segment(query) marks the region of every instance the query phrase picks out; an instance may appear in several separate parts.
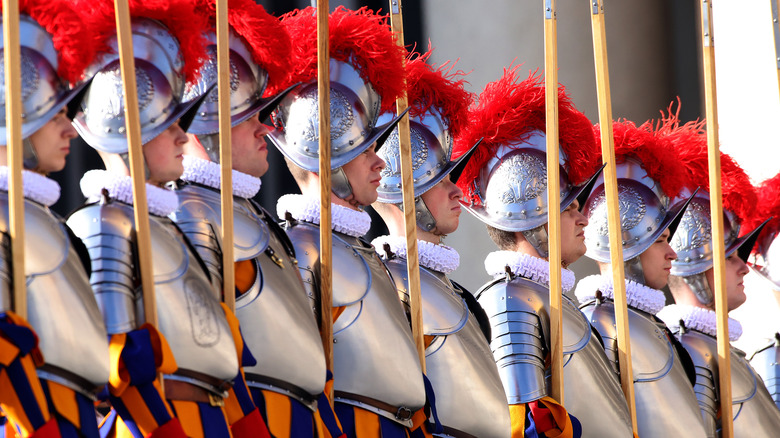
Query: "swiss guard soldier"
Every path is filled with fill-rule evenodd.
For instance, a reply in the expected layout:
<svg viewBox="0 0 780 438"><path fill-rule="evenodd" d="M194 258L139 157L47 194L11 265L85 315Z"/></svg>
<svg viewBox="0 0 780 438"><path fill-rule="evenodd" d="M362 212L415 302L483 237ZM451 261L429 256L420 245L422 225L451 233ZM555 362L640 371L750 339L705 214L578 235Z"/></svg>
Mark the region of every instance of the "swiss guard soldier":
<svg viewBox="0 0 780 438"><path fill-rule="evenodd" d="M686 202L670 203L682 193L685 172L670 141L654 134L650 121L638 127L631 121L613 122L618 191L622 229L629 325L638 429L639 437L674 436L705 437L705 429L692 386L695 378L689 357L663 323L655 315L665 306L665 296L660 289L666 285L672 260L677 256L668 243L671 231L682 215ZM587 277L580 281L575 292L585 314L603 338L605 351L617 372L617 344L607 219L607 204L603 178L598 181L585 204L584 211L590 223L585 230L588 257L600 263L601 275ZM590 159L601 162L600 153Z"/></svg>
<svg viewBox="0 0 780 438"><path fill-rule="evenodd" d="M359 238L370 228L370 216L361 209L375 201L384 163L376 154L375 147L383 142L399 118L378 127L376 121L381 111L389 111L403 88L403 58L405 50L397 46L384 17L363 9L353 12L340 7L330 15L330 129L332 153L333 301L333 338L335 409L347 437L406 437L412 428L423 424L426 393L421 367L407 317L388 271L370 244ZM319 315L319 236L320 198L318 170L318 110L316 72L316 26L314 8L309 8L286 15L283 19L290 35L295 35L297 54L292 81L305 83L284 98L275 117L278 130L269 136L283 154L303 194L282 196L279 200L276 213L287 221L288 233L294 245L299 269L315 310Z"/></svg>
<svg viewBox="0 0 780 438"><path fill-rule="evenodd" d="M759 235L754 251L750 272L744 279L747 295L745 304L733 312L732 316L740 321L744 330L742 338L735 342L751 356L750 363L763 380L776 406L780 409L780 322L780 268L780 256L778 256L780 224L780 173L759 185L756 190L758 201L755 209L757 218L771 218Z"/></svg>
<svg viewBox="0 0 780 438"><path fill-rule="evenodd" d="M672 263L669 286L676 303L665 307L658 315L674 332L691 357L696 368L696 382L694 387L709 438L718 436L720 413L718 352L714 290L712 227L708 189L708 158L706 133L702 128L704 122L693 122L680 127L676 116L670 116L662 129L674 143L689 177L687 185L688 190L700 189L694 196L684 214L671 242L671 246L678 256ZM750 220L756 205L757 197L747 175L731 157L721 153L721 169L726 267L725 283L728 311L737 308L745 301L744 277L749 271L745 263L764 224L745 233L740 237L740 232ZM732 411L735 437L775 437L780 429L780 414L767 390L746 359L744 352L732 347L730 352ZM730 317L728 322L730 342L737 340L741 334L741 324Z"/></svg>
<svg viewBox="0 0 780 438"><path fill-rule="evenodd" d="M426 373L437 397L436 410L443 429L437 432L431 427L434 436L447 437L470 436L501 438L510 436L511 428L504 390L489 348L490 330L486 315L471 293L449 279L447 275L459 267L459 253L454 249L441 243L443 237L455 231L459 224L461 190L454 184L474 144L465 145L457 159L453 159L453 141L468 122L468 106L473 97L463 89L463 82L444 65L437 70L426 64L430 52L406 63L407 96L412 105L410 122L415 200L424 332L426 344ZM396 128L378 154L386 163L378 191L378 202L372 204L388 226L391 235L378 237L372 243L386 261L402 300L409 303L406 240L401 185L399 136Z"/></svg>
<svg viewBox="0 0 780 438"><path fill-rule="evenodd" d="M86 82L83 74L96 55L90 29L67 0L20 2L20 30L23 109L22 140L24 160L23 183L25 222L25 270L27 289L27 323L12 313L10 307L12 283L9 226L8 171L6 146L0 147L0 228L2 234L2 249L0 256L0 371L0 406L11 421L11 425L22 437L39 436L98 437L94 403L97 394L109 379L109 357L106 330L87 275L88 259L80 240L74 238L60 218L48 208L59 199L60 186L45 175L64 169L70 141L78 135L70 122L73 107L77 106ZM5 99L0 102L0 142L5 143L6 136ZM0 80L5 89L4 76Z"/></svg>
<svg viewBox="0 0 780 438"><path fill-rule="evenodd" d="M505 71L503 78L487 85L471 115L463 145L484 137L457 183L466 195L462 202L466 209L487 225L488 233L500 250L489 254L485 262L486 270L494 279L477 292L477 298L486 311L492 327L491 348L507 395L515 438L532 429L547 435L603 437L630 437L632 433L630 416L617 377L605 356L600 342L585 317L567 297L563 297L563 337L565 405L572 418L548 394L546 375L550 350L548 234L546 226L548 222L544 84L538 76L518 81L517 67ZM574 287L574 273L565 268L585 253L582 231L588 222L579 211L579 199L595 178L599 166L587 158L598 152L590 121L577 110L561 87L559 95L561 170L561 205L552 207L561 211L562 289L567 292Z"/></svg>
<svg viewBox="0 0 780 438"><path fill-rule="evenodd" d="M125 131L124 106L112 1L92 2L82 5L97 25L103 25L101 38L111 50L94 67L98 72L87 90L82 112L73 121L82 138L101 154L108 170L89 171L80 181L87 203L69 216L68 223L89 249L92 265L91 283L101 308L110 338L111 360L110 400L114 409L109 419L120 416L122 421L116 423L118 433L126 429L135 436L164 436L227 437L231 435L224 407L233 379L240 373L237 348L242 346L237 319L220 306L220 297L211 286L208 272L181 231L166 217L178 208L177 194L163 185L177 179L184 170L181 163L187 128L201 100L197 99L182 103L185 80L194 80L202 59L206 58L205 43L206 16L194 13L191 2L173 0L169 2L130 2L146 181L159 324L156 328L144 323L137 259L131 180L127 175L128 146ZM164 394L169 403L162 399L156 375L164 373Z"/></svg>
<svg viewBox="0 0 780 438"><path fill-rule="evenodd" d="M297 269L292 246L284 232L267 212L251 200L261 188L261 177L268 169L266 136L271 130L260 122L273 110L283 93L276 93L278 84L285 82L290 70L290 39L280 22L252 0L236 0L229 3L231 82L231 123L234 211L234 242L236 258L236 315L240 320L246 343L256 360L249 362L244 355L244 372L251 394L275 438L330 436L316 432L324 425L319 412L324 412L325 425L333 429L329 434L337 438L341 433L323 391L326 383L325 359L317 324ZM189 142L185 145L184 170L179 187L180 206L172 217L188 237L208 267L217 290L222 291L222 265L220 171L218 90L213 88L188 129ZM216 37L213 31L208 34L210 57L201 69L198 81L190 85L190 93L203 94L216 80ZM207 1L205 6L213 11L214 1Z"/></svg>

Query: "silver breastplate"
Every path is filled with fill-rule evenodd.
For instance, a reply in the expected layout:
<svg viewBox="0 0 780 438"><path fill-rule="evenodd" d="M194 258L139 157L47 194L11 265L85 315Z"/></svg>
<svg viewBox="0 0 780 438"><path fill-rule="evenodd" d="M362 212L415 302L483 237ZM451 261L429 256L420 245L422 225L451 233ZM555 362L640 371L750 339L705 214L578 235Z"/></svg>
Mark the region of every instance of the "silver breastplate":
<svg viewBox="0 0 780 438"><path fill-rule="evenodd" d="M755 353L750 359L750 363L759 376L761 377L765 386L773 400L776 406L780 409L780 347L774 341L771 344Z"/></svg>
<svg viewBox="0 0 780 438"><path fill-rule="evenodd" d="M511 425L504 390L488 344L482 332L463 299L453 290L453 286L445 275L420 267L421 292L423 307L423 331L426 336L436 336L426 350L426 361L427 375L431 382L436 396L436 406L439 418L443 425L473 436L495 438L510 437ZM387 263L401 298L404 302L409 303L406 259L394 258Z"/></svg>
<svg viewBox="0 0 780 438"><path fill-rule="evenodd" d="M95 387L87 388L60 375L46 375L47 379L56 381L83 393L91 393L95 388L107 383L109 375L108 340L104 324L85 271L63 224L45 206L25 200L25 266L27 285L28 320L39 338L39 346L47 364L74 374ZM8 201L7 192L0 192L0 232L7 236ZM8 247L3 245L2 267L8 267ZM10 279L10 271L3 271L0 275L4 280Z"/></svg>
<svg viewBox="0 0 780 438"><path fill-rule="evenodd" d="M385 266L371 247L364 247L357 238L333 232L333 307L345 307L334 325L334 389L341 392L355 394L377 400L392 406L403 407L415 411L424 405L425 395L421 368L407 318L393 282ZM301 223L290 228L288 234L293 242L303 276L316 278L319 267L319 227L308 223ZM337 401L356 405L353 400L337 397ZM381 415L397 421L394 415L390 415L377 411ZM364 359L355 360L356 356ZM368 406L360 406L371 410Z"/></svg>
<svg viewBox="0 0 780 438"><path fill-rule="evenodd" d="M692 385L674 348L667 336L662 322L653 320L649 315L628 308L629 327L636 406L639 437L671 436L700 437L706 436L703 420ZM614 307L611 300L598 305L591 303L584 306L582 310L602 336L607 354L615 369L617 369L617 334L615 326Z"/></svg>
<svg viewBox="0 0 780 438"><path fill-rule="evenodd" d="M740 350L732 348L730 354L732 401L732 411L735 436L774 437L780 429L780 413L768 392ZM691 330L678 337L690 355L696 368L697 381L694 387L709 435L714 437L718 436L719 422L716 415L719 408L719 371L716 339L712 336Z"/></svg>
<svg viewBox="0 0 780 438"><path fill-rule="evenodd" d="M550 349L549 291L547 287L520 277L516 277L510 281L498 281L482 291L478 299L490 318L493 334L491 346L510 404L528 403L548 394L549 374L545 366ZM564 296L562 301L563 309L564 399L567 410L581 421L586 436L623 437L631 435L630 418L618 379L605 358L602 347L582 313Z"/></svg>
<svg viewBox="0 0 780 438"><path fill-rule="evenodd" d="M224 380L233 379L238 371L238 361L231 332L217 296L210 283L206 273L198 264L197 259L185 243L185 238L168 219L150 216L150 225L156 302L158 311L158 328L169 344L179 367ZM80 236L89 249L93 267L91 282L102 308L109 333L122 333L136 328L142 320L142 296L136 276L133 208L117 201L106 204L90 204L75 212L68 221L75 233Z"/></svg>

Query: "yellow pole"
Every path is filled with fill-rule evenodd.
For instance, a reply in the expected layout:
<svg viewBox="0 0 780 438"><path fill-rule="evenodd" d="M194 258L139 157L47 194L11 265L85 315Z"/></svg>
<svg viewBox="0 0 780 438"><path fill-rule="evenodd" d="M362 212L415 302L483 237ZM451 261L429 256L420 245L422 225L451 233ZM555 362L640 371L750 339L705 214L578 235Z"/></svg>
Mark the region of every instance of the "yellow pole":
<svg viewBox="0 0 780 438"><path fill-rule="evenodd" d="M701 8L705 103L707 126L707 137L709 164L710 207L711 209L715 288L714 292L717 329L718 359L722 438L733 438L733 426L730 361L730 348L728 328L728 313L725 283L725 250L721 179L720 153L719 148L715 61L712 6L712 0L701 0Z"/></svg>
<svg viewBox="0 0 780 438"><path fill-rule="evenodd" d="M560 224L561 218L560 209L559 152L558 117L558 68L556 0L544 0L545 80L547 173L548 203L548 240L550 275L550 315L551 337L551 396L560 403L564 402L562 322L562 308Z"/></svg>
<svg viewBox="0 0 780 438"><path fill-rule="evenodd" d="M7 156L9 185L8 189L9 199L9 229L11 244L13 291L12 307L15 313L23 318L27 318L26 282L24 262L24 203L22 181L23 155L22 140L22 107L19 29L19 0L3 0L3 26L5 77L6 133Z"/></svg>
<svg viewBox="0 0 780 438"><path fill-rule="evenodd" d="M231 311L235 313L235 274L234 268L233 217L232 172L231 136L230 97L231 92L230 83L228 4L228 0L216 0L216 23L218 78L220 160L221 180L222 255L223 277L223 301Z"/></svg>
<svg viewBox="0 0 780 438"><path fill-rule="evenodd" d="M614 293L614 305L618 339L618 357L621 379L621 385L629 408L634 434L638 434L636 415L635 395L634 393L626 294L619 205L617 186L612 119L612 115L604 13L604 0L588 0L591 12L598 100L602 155L603 161L606 165L604 171L605 191L608 207L608 221L611 263Z"/></svg>
<svg viewBox="0 0 780 438"><path fill-rule="evenodd" d="M118 41L125 110L125 121L128 143L130 170L133 185L134 217L135 222L138 257L142 286L145 317L145 322L157 326L157 313L153 275L153 270L151 244L146 195L144 161L142 146L132 38L131 19L127 0L115 0L117 35Z"/></svg>
<svg viewBox="0 0 780 438"><path fill-rule="evenodd" d="M320 223L320 262L321 268L320 289L321 338L325 352L327 369L333 370L333 331L332 308L332 241L331 218L331 151L330 128L329 33L329 0L318 0L317 5L318 91L319 113L319 173L321 206ZM333 400L332 392L329 400Z"/></svg>
<svg viewBox="0 0 780 438"><path fill-rule="evenodd" d="M416 218L412 163L409 117L407 113L398 123L400 150L404 219L407 243L407 263L408 287L410 298L411 326L423 372L426 372L425 350L419 265L416 225ZM392 29L396 36L398 44L404 48L403 24L401 0L390 0L390 16ZM396 101L396 108L397 114L402 114L408 106L406 87L401 95Z"/></svg>

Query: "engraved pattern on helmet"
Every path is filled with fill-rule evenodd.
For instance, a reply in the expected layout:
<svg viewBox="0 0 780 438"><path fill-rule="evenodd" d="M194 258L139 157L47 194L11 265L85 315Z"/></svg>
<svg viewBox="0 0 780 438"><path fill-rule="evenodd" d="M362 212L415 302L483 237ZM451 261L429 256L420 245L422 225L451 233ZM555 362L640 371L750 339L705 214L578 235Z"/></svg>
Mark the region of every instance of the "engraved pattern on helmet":
<svg viewBox="0 0 780 438"><path fill-rule="evenodd" d="M385 167L380 173L383 178L386 177L399 176L401 172L399 137L398 130L394 129L384 144L383 149L386 153L382 156L386 163ZM429 154L429 147L424 137L417 128L413 127L410 130L412 153L412 166L413 172L417 170L427 161Z"/></svg>
<svg viewBox="0 0 780 438"><path fill-rule="evenodd" d="M219 326L216 319L216 315L211 311L213 307L207 302L203 300L203 296L196 292L200 285L198 281L191 279L187 282L194 283L189 287L184 288L185 294L187 301L191 318L193 339L195 343L203 347L207 347L215 345L218 343L220 336Z"/></svg>
<svg viewBox="0 0 780 438"><path fill-rule="evenodd" d="M218 77L218 67L215 61L217 58L216 50L213 46L208 48L209 57L207 61L202 65L199 71L201 78L199 81L187 84L187 91L185 92L186 100L196 97L202 90L196 90L200 85L217 83ZM239 87L239 78L238 69L233 60L229 59L230 73L229 83L232 95ZM209 93L204 102L214 103L218 101L219 96L216 88Z"/></svg>
<svg viewBox="0 0 780 438"><path fill-rule="evenodd" d="M319 103L316 87L312 87L301 94L299 99L292 106L306 105L303 111L295 111L291 109L290 114L292 119L297 115L305 117L305 122L300 124L297 120L291 120L287 123L292 126L299 124L304 126L303 136L304 141L318 141L319 112ZM330 128L331 140L337 139L346 133L354 123L353 107L342 91L330 87Z"/></svg>
<svg viewBox="0 0 780 438"><path fill-rule="evenodd" d="M527 154L516 154L504 161L497 170L491 179L495 178L499 181L506 181L505 190L498 192L488 191L487 205L496 202L507 205L528 201L536 198L543 194L547 187L546 174L546 165L538 156Z"/></svg>
<svg viewBox="0 0 780 438"><path fill-rule="evenodd" d="M630 230L640 223L646 214L647 208L643 198L636 189L623 185L618 185L619 207L621 221L621 228L624 230ZM608 219L607 210L606 193L602 191L593 202L597 206L593 210L591 217L593 222L592 226L597 230L598 235L603 236L608 236Z"/></svg>
<svg viewBox="0 0 780 438"><path fill-rule="evenodd" d="M119 117L124 117L123 104L124 94L120 66L118 63L114 68L105 70L100 72L96 75L96 79L101 79L105 76L108 80L113 91L97 102L102 102L102 105L96 108L92 107L107 120ZM142 69L135 69L136 77L139 112L142 111L147 107L154 97L155 88L148 74ZM85 112L92 108L87 108Z"/></svg>
<svg viewBox="0 0 780 438"><path fill-rule="evenodd" d="M672 238L671 245L675 252L686 251L697 249L709 244L712 240L711 225L709 219L709 214L700 203L692 202L689 205L676 232Z"/></svg>

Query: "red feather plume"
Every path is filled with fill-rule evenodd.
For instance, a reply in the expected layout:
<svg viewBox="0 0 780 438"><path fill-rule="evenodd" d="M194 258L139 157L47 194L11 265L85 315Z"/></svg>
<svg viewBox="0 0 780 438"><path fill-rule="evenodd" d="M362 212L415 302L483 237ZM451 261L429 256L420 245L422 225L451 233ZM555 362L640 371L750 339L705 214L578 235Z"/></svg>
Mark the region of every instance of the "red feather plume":
<svg viewBox="0 0 780 438"><path fill-rule="evenodd" d="M269 81L265 94L272 95L282 90L280 86L287 82L287 78L291 70L291 44L289 36L279 20L267 12L264 7L253 0L228 0L228 21L230 26L237 34L241 36L252 55L252 60L268 72ZM203 11L209 18L209 28L215 32L216 0L196 0L196 8Z"/></svg>
<svg viewBox="0 0 780 438"><path fill-rule="evenodd" d="M464 71L453 71L455 65L447 62L436 68L426 63L432 53L432 49L424 54L413 54L406 62L407 99L410 104L410 115L419 117L432 107L436 108L448 123L453 138L457 138L468 121L468 108L473 99L473 94L465 90Z"/></svg>
<svg viewBox="0 0 780 438"><path fill-rule="evenodd" d="M492 158L500 147L509 143L519 143L527 139L534 130L546 131L545 88L542 77L531 72L526 80L518 81L517 72L519 65L505 69L502 78L487 85L479 97L477 106L471 110L468 126L456 141L453 156L459 156L464 153L479 139L484 138L470 159L458 181L458 185L464 193L465 199L477 205L482 204L473 189L472 182L476 179L484 165ZM597 170L600 164L591 158L599 151L590 121L583 113L577 110L564 88L560 86L558 90L559 106L559 141L561 148L567 156L567 173L573 184L581 184Z"/></svg>
<svg viewBox="0 0 780 438"><path fill-rule="evenodd" d="M777 175L762 182L757 188L757 200L756 213L753 217L752 221L746 224L748 229L753 229L761 223L759 222L771 217L773 219L766 225L762 231L759 241L768 234L780 232L780 172Z"/></svg>
<svg viewBox="0 0 780 438"><path fill-rule="evenodd" d="M64 80L73 84L82 79L86 68L93 62L97 52L97 47L94 43L94 31L77 11L71 1L65 0L49 0L45 1L19 0L19 13L27 14L45 29L53 37L53 43L58 55L58 75Z"/></svg>
<svg viewBox="0 0 780 438"><path fill-rule="evenodd" d="M639 126L628 120L620 120L612 122L616 164L623 163L629 156L639 161L649 177L658 182L663 192L671 198L678 196L685 185L686 180L684 168L677 157L676 151L671 141L655 134L651 122L646 122ZM599 164L603 161L600 148L596 156L592 158ZM600 138L600 125L594 125L594 131L596 138Z"/></svg>
<svg viewBox="0 0 780 438"><path fill-rule="evenodd" d="M157 20L164 24L179 43L184 62L183 72L187 81L191 81L197 78L197 73L203 62L207 58L205 32L208 27L208 17L201 8L196 8L190 0L129 0L130 13L132 17L143 17ZM114 0L76 0L77 7L86 14L91 23L95 25L98 31L97 37L104 50L108 50L106 44L109 38L116 34L114 7Z"/></svg>
<svg viewBox="0 0 780 438"><path fill-rule="evenodd" d="M356 11L352 11L340 6L329 16L329 45L331 58L350 63L355 66L363 79L372 85L381 98L381 112L392 110L395 100L402 93L404 84L403 60L406 55L406 50L398 46L387 22L387 16L377 14L364 7ZM282 23L294 39L292 75L288 79L288 84L311 81L317 77L317 41L315 8L309 7L302 10L296 10L282 16Z"/></svg>
<svg viewBox="0 0 780 438"><path fill-rule="evenodd" d="M679 114L679 104L676 112L672 113L672 104L668 109L668 115L663 115L658 125L658 134L668 139L672 142L681 163L685 167L686 185L691 191L698 187L709 192L708 148L705 125L705 121L695 121L680 125ZM721 173L721 184L723 207L737 215L742 225L752 221L758 199L754 188L745 172L734 159L725 153L720 153ZM742 231L750 231L744 226Z"/></svg>

